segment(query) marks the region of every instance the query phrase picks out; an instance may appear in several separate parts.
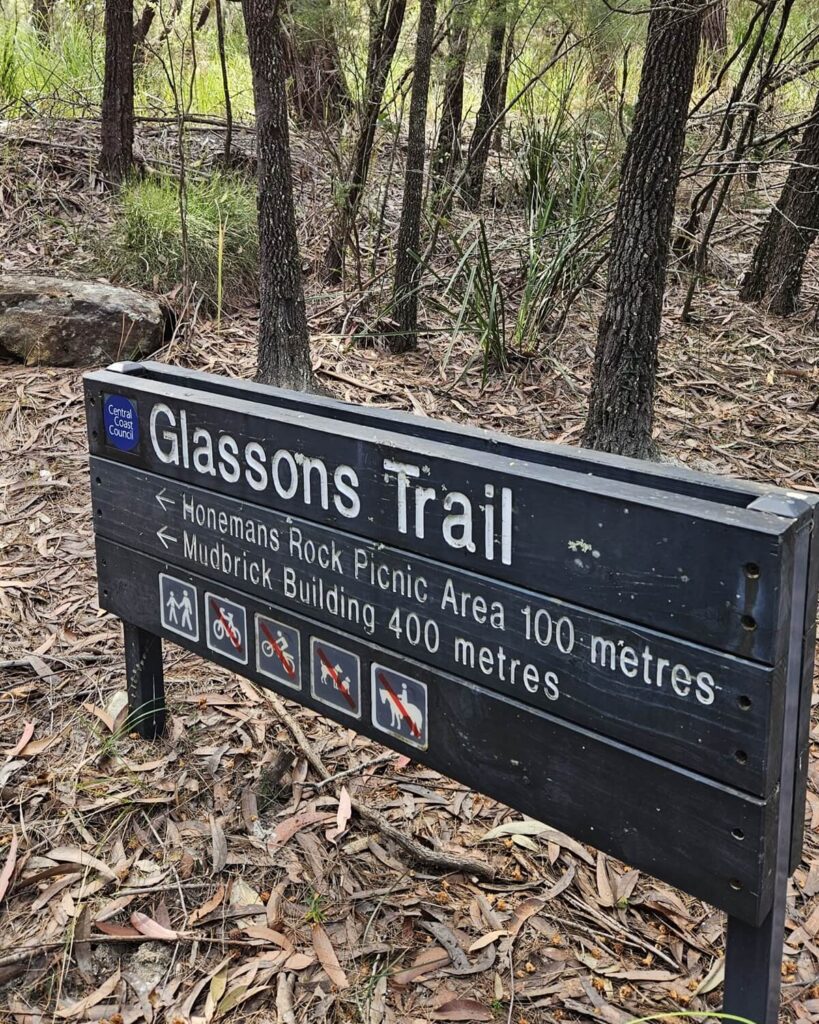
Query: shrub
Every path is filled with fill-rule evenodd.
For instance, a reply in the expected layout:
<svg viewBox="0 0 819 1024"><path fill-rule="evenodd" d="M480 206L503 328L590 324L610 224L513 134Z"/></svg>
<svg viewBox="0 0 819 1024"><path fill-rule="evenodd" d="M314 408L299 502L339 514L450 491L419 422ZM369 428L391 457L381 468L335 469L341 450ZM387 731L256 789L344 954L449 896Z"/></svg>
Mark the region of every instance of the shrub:
<svg viewBox="0 0 819 1024"><path fill-rule="evenodd" d="M182 283L195 287L211 309L236 307L258 294L258 243L255 187L241 177L214 173L209 176L188 181L186 192L186 241L184 236L178 180L170 177L136 180L124 186L119 197L116 218L111 234L105 241L106 253L100 253L101 268L105 274L125 283L165 293Z"/></svg>

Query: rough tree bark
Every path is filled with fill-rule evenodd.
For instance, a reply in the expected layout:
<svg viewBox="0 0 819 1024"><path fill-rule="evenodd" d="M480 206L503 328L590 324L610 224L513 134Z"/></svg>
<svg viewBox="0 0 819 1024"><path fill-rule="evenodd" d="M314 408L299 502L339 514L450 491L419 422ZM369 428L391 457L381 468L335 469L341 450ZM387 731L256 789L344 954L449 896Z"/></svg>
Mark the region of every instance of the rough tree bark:
<svg viewBox="0 0 819 1024"><path fill-rule="evenodd" d="M454 172L462 158L460 134L463 120L463 101L465 70L467 57L472 6L472 0L457 0L450 13L448 28L448 42L449 46L446 68L440 126L432 165L436 186L439 190L451 182Z"/></svg>
<svg viewBox="0 0 819 1024"><path fill-rule="evenodd" d="M270 0L242 0L255 102L258 175L258 201L260 256L260 317L257 376L260 381L300 390L310 390L312 379L308 333L294 208L285 81L286 73L280 47L278 6Z"/></svg>
<svg viewBox="0 0 819 1024"><path fill-rule="evenodd" d="M483 82L482 97L468 151L462 191L465 205L470 209L477 209L480 203L486 165L490 148L493 122L500 112L500 94L502 74L503 47L506 29L506 9L505 0L494 0L490 13L490 40Z"/></svg>
<svg viewBox="0 0 819 1024"><path fill-rule="evenodd" d="M292 84L291 105L295 116L303 122L316 125L340 121L352 109L352 102L341 64L333 12L330 0L292 0L287 9L287 31L283 39L287 65Z"/></svg>
<svg viewBox="0 0 819 1024"><path fill-rule="evenodd" d="M407 0L381 0L371 20L367 67L361 123L346 178L342 184L337 216L331 231L324 262L324 271L327 281L338 284L342 279L345 250L357 217L368 172L378 118L380 113L387 79L402 27Z"/></svg>
<svg viewBox="0 0 819 1024"><path fill-rule="evenodd" d="M728 14L728 0L711 0L704 14L702 28L702 41L704 50L718 61L719 57L727 50L728 44L727 22Z"/></svg>
<svg viewBox="0 0 819 1024"><path fill-rule="evenodd" d="M633 128L626 147L610 248L606 301L599 325L589 408L582 442L589 448L648 458L654 453L652 433L657 356L670 236L687 120L697 60L704 0L652 0L646 47Z"/></svg>
<svg viewBox="0 0 819 1024"><path fill-rule="evenodd" d="M133 0L105 0L104 30L105 34L105 62L101 116L101 148L100 169L110 182L119 183L131 171L133 160L134 112L133 35Z"/></svg>
<svg viewBox="0 0 819 1024"><path fill-rule="evenodd" d="M418 290L422 268L419 257L421 220L426 142L426 119L436 13L436 0L421 0L416 44L409 118L405 182L394 280L393 301L398 330L388 340L388 348L394 352L409 351L417 346Z"/></svg>
<svg viewBox="0 0 819 1024"><path fill-rule="evenodd" d="M811 118L804 132L778 201L771 211L755 249L750 268L742 283L740 297L747 302L766 299L770 311L782 315L792 314L797 308L805 261L810 248L819 233L819 92L817 95Z"/></svg>

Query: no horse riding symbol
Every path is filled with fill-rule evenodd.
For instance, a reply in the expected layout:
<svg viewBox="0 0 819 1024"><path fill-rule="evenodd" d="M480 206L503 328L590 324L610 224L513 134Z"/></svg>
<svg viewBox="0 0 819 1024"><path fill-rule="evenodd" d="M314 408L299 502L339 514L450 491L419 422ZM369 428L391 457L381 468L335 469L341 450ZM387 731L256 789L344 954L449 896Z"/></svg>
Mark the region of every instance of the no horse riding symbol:
<svg viewBox="0 0 819 1024"><path fill-rule="evenodd" d="M656 464L514 438L152 363L124 363L85 377L100 605L123 620L131 725L146 736L159 736L165 725L163 639L202 656L718 907L728 914L724 1010L763 1024L777 1021L787 882L802 854L819 564L817 497Z"/></svg>

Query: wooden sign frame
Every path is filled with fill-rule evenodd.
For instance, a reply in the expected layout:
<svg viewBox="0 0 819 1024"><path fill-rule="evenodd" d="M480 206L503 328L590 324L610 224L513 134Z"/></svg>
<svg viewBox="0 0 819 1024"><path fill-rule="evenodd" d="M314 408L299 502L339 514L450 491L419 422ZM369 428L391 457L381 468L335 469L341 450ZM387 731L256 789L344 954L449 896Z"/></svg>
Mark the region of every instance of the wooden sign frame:
<svg viewBox="0 0 819 1024"><path fill-rule="evenodd" d="M777 1019L787 880L801 855L819 564L816 541L817 501L811 496L558 446L540 444L151 363L127 363L85 376L100 603L123 620L131 720L143 736L158 736L166 722L161 639L171 640L720 907L728 913L725 1009L763 1024Z"/></svg>

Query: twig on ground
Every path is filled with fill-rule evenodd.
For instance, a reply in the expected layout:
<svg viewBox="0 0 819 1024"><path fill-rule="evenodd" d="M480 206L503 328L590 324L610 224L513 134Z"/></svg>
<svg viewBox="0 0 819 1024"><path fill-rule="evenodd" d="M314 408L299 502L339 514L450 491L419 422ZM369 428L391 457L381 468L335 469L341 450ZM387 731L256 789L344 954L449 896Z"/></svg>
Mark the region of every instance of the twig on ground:
<svg viewBox="0 0 819 1024"><path fill-rule="evenodd" d="M359 816L373 825L385 836L398 844L418 863L448 872L462 872L485 879L492 880L496 878L496 871L489 863L472 858L455 855L431 849L404 833L388 821L384 815L352 798L351 806ZM286 709L281 699L271 691L263 690L263 695L274 708L293 736L301 751L316 772L327 782L331 779L330 773L295 719Z"/></svg>

